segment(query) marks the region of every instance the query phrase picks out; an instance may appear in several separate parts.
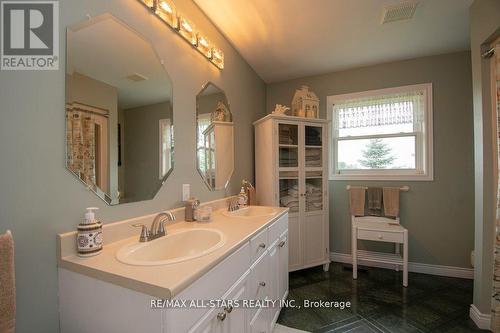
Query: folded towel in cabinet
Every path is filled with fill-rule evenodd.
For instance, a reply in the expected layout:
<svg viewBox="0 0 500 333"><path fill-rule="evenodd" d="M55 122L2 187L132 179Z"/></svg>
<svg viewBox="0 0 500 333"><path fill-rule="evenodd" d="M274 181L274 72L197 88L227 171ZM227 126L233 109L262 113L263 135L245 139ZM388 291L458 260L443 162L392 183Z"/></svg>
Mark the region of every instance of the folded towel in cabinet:
<svg viewBox="0 0 500 333"><path fill-rule="evenodd" d="M290 196L283 196L280 201L284 206L288 206L290 204L294 202L297 202L298 204L298 198Z"/></svg>
<svg viewBox="0 0 500 333"><path fill-rule="evenodd" d="M383 190L383 200L384 212L385 216L392 217L398 217L399 215L399 194L400 190L399 187L384 187Z"/></svg>
<svg viewBox="0 0 500 333"><path fill-rule="evenodd" d="M14 270L14 244L11 232L7 230L7 234L0 235L0 332L5 333L15 333L16 300L16 296Z"/></svg>
<svg viewBox="0 0 500 333"><path fill-rule="evenodd" d="M365 198L365 193L366 191L364 187L351 187L349 191L349 209L350 215L357 216L364 216Z"/></svg>

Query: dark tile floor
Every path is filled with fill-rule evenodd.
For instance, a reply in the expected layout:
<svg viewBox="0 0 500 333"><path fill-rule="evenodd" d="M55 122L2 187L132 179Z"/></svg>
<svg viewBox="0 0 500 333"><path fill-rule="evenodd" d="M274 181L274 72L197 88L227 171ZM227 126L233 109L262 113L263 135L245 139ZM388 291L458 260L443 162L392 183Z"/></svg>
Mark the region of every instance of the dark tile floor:
<svg viewBox="0 0 500 333"><path fill-rule="evenodd" d="M398 333L403 332L451 332L455 333L470 332L487 332L477 328L469 317L469 307L472 301L473 287L472 280L436 276L414 273L409 273L409 288L402 287L402 273L384 269L360 267L357 280L352 280L352 271L350 265L331 263L330 272L323 272L321 267L313 268L291 273L289 299L295 300L297 305L302 305L304 300L329 300L351 302L351 308L315 308L295 307L283 308L278 320L280 324L302 330L321 333L332 332L351 332L355 333L382 332Z"/></svg>

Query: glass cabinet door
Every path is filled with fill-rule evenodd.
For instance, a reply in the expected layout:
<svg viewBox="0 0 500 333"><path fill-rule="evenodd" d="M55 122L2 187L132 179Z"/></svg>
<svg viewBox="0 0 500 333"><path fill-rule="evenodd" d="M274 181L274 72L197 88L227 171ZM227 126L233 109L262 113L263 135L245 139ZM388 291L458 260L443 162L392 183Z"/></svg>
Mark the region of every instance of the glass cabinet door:
<svg viewBox="0 0 500 333"><path fill-rule="evenodd" d="M298 124L278 123L279 148L279 204L282 207L288 207L291 214L299 212L299 200L300 196L299 187L299 128Z"/></svg>
<svg viewBox="0 0 500 333"><path fill-rule="evenodd" d="M323 178L320 176L315 176L308 179L306 175L305 184L305 208L306 212L319 211L323 210Z"/></svg>
<svg viewBox="0 0 500 333"><path fill-rule="evenodd" d="M279 194L279 206L290 208L290 214L302 212L321 212L324 208L324 177L326 171L322 169L324 164L323 157L324 150L323 141L323 129L322 125L309 124L303 124L278 123L278 136Z"/></svg>
<svg viewBox="0 0 500 333"><path fill-rule="evenodd" d="M305 195L305 211L308 212L319 211L323 210L323 194L324 176L325 176L323 168L323 127L308 124L310 125L304 125L303 145L304 149L304 187L303 191Z"/></svg>
<svg viewBox="0 0 500 333"><path fill-rule="evenodd" d="M299 190L299 182L298 177L293 178L291 177L283 178L282 179L280 175L279 186L279 198L280 202L279 203L280 207L286 207L290 209L290 213L299 213L299 197L300 199Z"/></svg>
<svg viewBox="0 0 500 333"><path fill-rule="evenodd" d="M306 125L304 128L304 136L305 158L305 167L317 168L321 168L323 164L322 157L323 153L322 140L322 127Z"/></svg>
<svg viewBox="0 0 500 333"><path fill-rule="evenodd" d="M298 125L282 123L278 124L279 146L279 168L297 168L299 163L298 162L299 157L298 154Z"/></svg>

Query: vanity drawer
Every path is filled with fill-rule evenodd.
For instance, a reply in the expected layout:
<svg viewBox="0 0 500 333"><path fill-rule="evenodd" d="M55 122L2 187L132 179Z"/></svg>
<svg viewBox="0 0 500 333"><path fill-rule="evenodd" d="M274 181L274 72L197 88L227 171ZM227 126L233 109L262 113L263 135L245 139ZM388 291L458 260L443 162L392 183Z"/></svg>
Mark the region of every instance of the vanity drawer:
<svg viewBox="0 0 500 333"><path fill-rule="evenodd" d="M397 232L390 232L384 231L370 230L358 229L358 239L369 240L388 242L401 243L403 243L403 233Z"/></svg>
<svg viewBox="0 0 500 333"><path fill-rule="evenodd" d="M268 247L269 243L268 236L268 228L265 228L265 229L251 239L250 242L251 261L252 263L260 257L265 252Z"/></svg>
<svg viewBox="0 0 500 333"><path fill-rule="evenodd" d="M276 241L278 240L280 236L287 228L287 215L285 215L281 217L276 221L269 227L269 245L271 245Z"/></svg>

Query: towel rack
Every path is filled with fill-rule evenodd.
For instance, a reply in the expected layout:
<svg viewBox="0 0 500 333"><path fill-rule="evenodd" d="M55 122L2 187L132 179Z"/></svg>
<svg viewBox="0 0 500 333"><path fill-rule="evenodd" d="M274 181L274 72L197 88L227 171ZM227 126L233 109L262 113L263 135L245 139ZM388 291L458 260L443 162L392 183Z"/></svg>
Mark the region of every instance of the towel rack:
<svg viewBox="0 0 500 333"><path fill-rule="evenodd" d="M402 186L401 188L400 186L400 191L407 192L411 189L410 188L409 186ZM345 189L349 191L352 187L351 185L347 185ZM367 189L369 188L365 186L362 188Z"/></svg>

